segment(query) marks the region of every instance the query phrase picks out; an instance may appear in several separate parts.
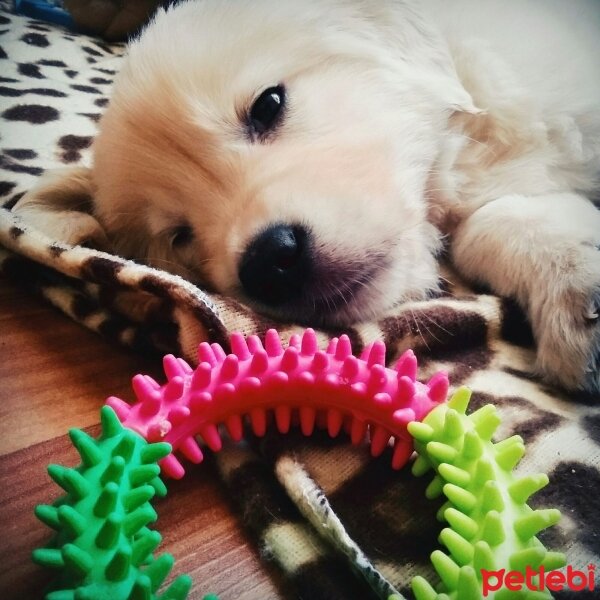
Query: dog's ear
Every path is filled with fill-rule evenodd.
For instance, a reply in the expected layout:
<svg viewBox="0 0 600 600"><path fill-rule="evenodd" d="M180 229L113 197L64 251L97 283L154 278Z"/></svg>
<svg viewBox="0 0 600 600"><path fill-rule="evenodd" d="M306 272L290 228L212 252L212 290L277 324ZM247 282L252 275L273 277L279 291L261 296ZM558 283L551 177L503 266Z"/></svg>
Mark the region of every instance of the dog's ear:
<svg viewBox="0 0 600 600"><path fill-rule="evenodd" d="M94 191L90 168L84 167L72 167L48 171L31 190L22 197L12 210L18 214L27 222L54 240L73 245L80 244L102 249L108 249L109 243L103 228L93 215L93 201Z"/></svg>

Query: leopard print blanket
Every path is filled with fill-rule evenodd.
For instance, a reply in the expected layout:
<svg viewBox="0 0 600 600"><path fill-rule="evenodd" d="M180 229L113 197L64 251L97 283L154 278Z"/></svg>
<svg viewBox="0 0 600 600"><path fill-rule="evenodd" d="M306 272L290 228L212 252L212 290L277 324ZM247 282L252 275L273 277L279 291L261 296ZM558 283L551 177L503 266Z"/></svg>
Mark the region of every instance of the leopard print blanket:
<svg viewBox="0 0 600 600"><path fill-rule="evenodd" d="M47 238L9 210L45 169L87 162L90 145L124 47L112 45L13 14L7 2L0 2L0 201L0 270L89 329L140 352L172 352L195 363L197 343L205 339L226 345L230 331L261 335L275 325L285 339L301 329L293 324L273 323L231 299L210 294L176 276L85 247L67 245ZM425 482L411 476L408 467L396 473L389 468L390 454L371 460L365 447L354 448L317 433L313 437L267 435L264 439L230 446L215 457L225 486L232 490L231 498L265 559L277 565L286 575L297 597L315 599L385 598L396 590L410 598L408 583L415 573L428 573L428 556L437 545L436 502L423 502ZM534 506L556 506L564 512L562 522L542 535L544 543L567 553L568 563L581 569L600 562L600 402L590 396L570 397L536 379L531 369L534 357L530 330L513 302L471 291L449 272L447 289L438 298L403 305L382 319L345 329L357 351L378 338L386 342L389 362L405 349L413 348L419 359L421 380L441 369L448 371L452 386L468 385L474 392L474 408L492 401L504 417L499 437L520 433L527 443L527 453L517 469L519 473L548 472L551 484L535 496ZM342 332L330 330L318 332L322 340ZM593 597L583 591L576 598Z"/></svg>

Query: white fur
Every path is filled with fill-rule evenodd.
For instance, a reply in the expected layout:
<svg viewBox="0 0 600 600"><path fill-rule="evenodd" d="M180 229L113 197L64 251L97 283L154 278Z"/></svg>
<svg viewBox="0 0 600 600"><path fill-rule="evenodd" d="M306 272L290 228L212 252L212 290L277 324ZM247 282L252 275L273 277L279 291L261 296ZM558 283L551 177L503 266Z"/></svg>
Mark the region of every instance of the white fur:
<svg viewBox="0 0 600 600"><path fill-rule="evenodd" d="M600 4L594 0L430 0L415 2L395 0L197 0L162 12L131 47L95 144L92 180L99 220L119 251L203 281L221 293L241 295L237 262L253 235L272 222L309 223L321 252L333 261L357 265L357 278L375 258L388 261L369 284L346 298L347 305L328 314L327 320L340 324L377 316L402 300L426 297L437 285L436 255L442 234L447 236L455 263L467 277L489 284L496 292L516 297L529 316L539 345L539 370L566 385L599 390L600 325L592 318L600 296L600 214L586 198L598 195L600 166ZM283 82L288 90L288 106L282 127L268 143L252 143L245 134L240 120L262 89ZM185 249L171 248L172 229L184 221L192 225L196 240ZM341 290L353 287L350 281L334 283ZM22 204L27 205L39 192L34 191Z"/></svg>

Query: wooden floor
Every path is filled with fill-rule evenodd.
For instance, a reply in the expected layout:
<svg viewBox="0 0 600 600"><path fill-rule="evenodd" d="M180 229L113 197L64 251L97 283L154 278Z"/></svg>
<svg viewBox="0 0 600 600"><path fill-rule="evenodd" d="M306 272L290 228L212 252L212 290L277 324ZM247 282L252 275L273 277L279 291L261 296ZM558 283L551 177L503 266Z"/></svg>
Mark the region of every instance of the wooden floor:
<svg viewBox="0 0 600 600"><path fill-rule="evenodd" d="M130 380L133 374L158 372L156 363L114 347L0 277L0 599L39 599L49 580L47 572L30 562L31 551L49 540L50 530L33 516L35 504L51 501L61 493L45 472L48 463L77 465L77 455L66 434L70 427L87 428L94 434L98 432L99 409L108 395L131 399ZM176 560L174 573L187 572L195 580L189 600L201 599L207 593L217 593L221 600L266 600L282 598L275 573L268 573L253 546L245 536L215 472L204 465L182 481L169 483L169 496L153 503L160 516L156 527L164 537L160 550L172 553Z"/></svg>

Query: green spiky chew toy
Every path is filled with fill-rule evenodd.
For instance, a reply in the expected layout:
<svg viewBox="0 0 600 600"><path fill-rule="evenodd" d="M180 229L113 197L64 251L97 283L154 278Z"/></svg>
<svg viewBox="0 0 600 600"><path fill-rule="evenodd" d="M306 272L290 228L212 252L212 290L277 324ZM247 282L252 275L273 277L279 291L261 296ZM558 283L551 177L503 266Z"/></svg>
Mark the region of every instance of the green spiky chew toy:
<svg viewBox="0 0 600 600"><path fill-rule="evenodd" d="M155 558L151 555L161 541L160 534L145 527L158 517L149 502L155 495L165 496L166 488L158 476L160 471L157 461L169 454L172 448L166 443L148 444L141 436L122 426L111 408L104 406L101 412L102 434L97 440L78 429L71 429L70 436L81 457L81 464L74 469L50 464L48 471L52 479L68 493L50 505L37 505L35 513L40 520L55 530L56 534L48 547L33 550L33 560L38 564L57 569L58 574L53 584L54 591L47 594L47 600L184 600L191 586L190 577L183 575L177 577L166 591L157 596L157 590L168 575L173 565L173 557L167 553Z"/></svg>
<svg viewBox="0 0 600 600"><path fill-rule="evenodd" d="M447 554L438 549L431 554L431 561L442 582L437 591L422 577L415 577L411 583L416 600L479 600L483 597L482 570L493 571L503 569L525 573L526 567L536 570L542 566L547 570L561 568L565 563L564 554L548 551L535 536L542 530L558 522L561 513L556 509L534 510L527 505L528 498L549 483L546 474L531 475L518 479L512 471L524 454L525 448L521 437L517 435L494 444L491 439L501 420L494 405L487 405L469 415L465 414L472 394L467 388L460 388L448 403L439 405L422 421L409 424L409 432L413 435L418 456L413 466L413 474L420 476L433 469L436 474L426 490L427 497L431 499L444 494L448 500L441 508L438 517L449 524L438 537L448 550ZM498 600L552 598L547 591L531 591L525 587L519 591L503 589L486 596Z"/></svg>

